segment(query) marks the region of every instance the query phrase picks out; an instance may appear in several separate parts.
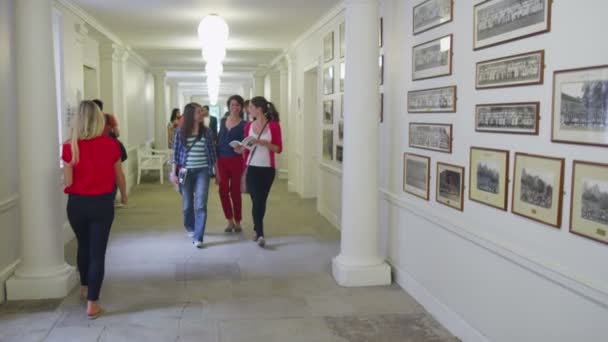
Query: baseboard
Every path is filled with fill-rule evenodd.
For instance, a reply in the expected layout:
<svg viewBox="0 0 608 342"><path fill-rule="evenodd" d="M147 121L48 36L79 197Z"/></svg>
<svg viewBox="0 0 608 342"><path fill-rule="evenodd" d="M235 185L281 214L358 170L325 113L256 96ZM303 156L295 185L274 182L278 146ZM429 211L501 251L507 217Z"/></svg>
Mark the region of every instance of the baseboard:
<svg viewBox="0 0 608 342"><path fill-rule="evenodd" d="M288 171L283 169L279 169L278 172L278 178L284 180L284 179L288 179Z"/></svg>
<svg viewBox="0 0 608 342"><path fill-rule="evenodd" d="M436 298L408 273L393 264L389 261L393 270L395 281L410 295L428 311L438 322L459 339L466 342L489 342L490 340L469 324L460 316Z"/></svg>
<svg viewBox="0 0 608 342"><path fill-rule="evenodd" d="M288 181L288 191L291 192L297 192L297 190L294 182L292 181Z"/></svg>
<svg viewBox="0 0 608 342"><path fill-rule="evenodd" d="M7 267L4 270L0 271L0 304L4 302L6 299L6 291L5 284L8 279L12 276L16 268L20 261L21 260L17 260L11 264Z"/></svg>
<svg viewBox="0 0 608 342"><path fill-rule="evenodd" d="M340 228L340 224L338 215L332 212L325 207L319 207L317 208L319 212L319 213L331 223L335 228L339 230Z"/></svg>
<svg viewBox="0 0 608 342"><path fill-rule="evenodd" d="M63 226L63 238L64 244L67 244L72 241L75 237L75 235L69 223L70 222L65 222Z"/></svg>

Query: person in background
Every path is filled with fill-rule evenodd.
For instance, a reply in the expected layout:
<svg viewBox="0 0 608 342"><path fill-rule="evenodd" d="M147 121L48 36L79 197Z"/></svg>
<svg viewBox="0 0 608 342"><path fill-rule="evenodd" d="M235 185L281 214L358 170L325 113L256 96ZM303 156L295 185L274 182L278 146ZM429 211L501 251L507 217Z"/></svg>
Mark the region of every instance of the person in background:
<svg viewBox="0 0 608 342"><path fill-rule="evenodd" d="M179 125L180 121L180 117L181 117L179 108L174 108L172 111L170 118L170 122L169 122L167 127L168 133L167 135L168 139L168 148L171 149L173 148L173 143L175 132L175 131Z"/></svg>
<svg viewBox="0 0 608 342"><path fill-rule="evenodd" d="M242 118L246 121L251 121L251 119L249 113L248 108L250 104L250 100L245 100L244 103L243 112L241 115Z"/></svg>
<svg viewBox="0 0 608 342"><path fill-rule="evenodd" d="M248 122L245 128L245 137L251 136L257 139L255 147L250 151L241 147L237 148L237 152L244 152L247 167L246 184L252 200L252 213L255 233L254 239L260 247L265 247L264 226L263 220L265 215L267 199L276 174L276 164L275 155L282 152L282 141L281 128L279 122L279 115L274 105L263 97L259 96L250 99L249 112L254 121Z"/></svg>
<svg viewBox="0 0 608 342"><path fill-rule="evenodd" d="M127 198L125 177L121 165L121 150L116 140L103 135L105 120L100 108L92 101L82 101L79 106L79 110L71 123L71 138L62 145L62 159L64 163L64 177L65 187L64 192L68 194L67 213L68 219L77 239L77 263L80 276L81 290L81 299L87 301L86 314L89 319L96 319L103 311L98 302L105 271L105 257L110 231L114 216L113 192L116 183L121 193L121 202L127 205Z"/></svg>
<svg viewBox="0 0 608 342"><path fill-rule="evenodd" d="M174 157L170 178L173 183L179 185L183 201L183 216L184 226L187 231L188 236L193 238L192 242L196 248L202 248L207 216L208 191L210 178L216 172L216 153L210 131L204 124L203 108L198 103L191 103L185 106L183 114L184 120L183 124L177 129L174 144Z"/></svg>
<svg viewBox="0 0 608 342"><path fill-rule="evenodd" d="M203 107L203 114L205 118L209 117L209 126L208 126L211 131L212 136L214 144L218 145L217 144L218 132L218 122L216 117L210 115L210 111L209 106L205 105Z"/></svg>
<svg viewBox="0 0 608 342"><path fill-rule="evenodd" d="M227 104L230 115L221 120L217 149L218 153L218 165L219 193L223 211L228 222L225 232L229 233L233 232L238 233L242 232L241 222L242 218L242 208L241 179L244 167L242 156L233 149L230 145L230 141L242 141L244 137L245 122L241 118L244 102L243 98L238 95L233 95L228 99Z"/></svg>

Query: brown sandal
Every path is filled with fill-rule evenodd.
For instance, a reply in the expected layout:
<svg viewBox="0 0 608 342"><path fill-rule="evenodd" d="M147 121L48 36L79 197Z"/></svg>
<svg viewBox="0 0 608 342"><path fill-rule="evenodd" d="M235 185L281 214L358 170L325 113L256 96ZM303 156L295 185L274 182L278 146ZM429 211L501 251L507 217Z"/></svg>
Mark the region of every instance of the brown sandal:
<svg viewBox="0 0 608 342"><path fill-rule="evenodd" d="M87 313L87 319L92 320L96 319L97 318L102 315L102 314L104 310L100 307L96 312L91 314Z"/></svg>

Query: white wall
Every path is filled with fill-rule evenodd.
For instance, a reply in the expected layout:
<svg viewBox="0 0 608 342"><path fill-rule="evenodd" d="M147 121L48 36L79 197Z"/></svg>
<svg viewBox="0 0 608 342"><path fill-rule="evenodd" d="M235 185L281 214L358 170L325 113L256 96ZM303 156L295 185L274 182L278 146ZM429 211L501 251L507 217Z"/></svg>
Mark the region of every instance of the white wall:
<svg viewBox="0 0 608 342"><path fill-rule="evenodd" d="M572 159L606 162L607 149L550 143L552 78L554 70L605 64L608 59L608 46L596 42L602 40L602 33L593 29L594 23L601 22L608 6L604 1L594 0L555 3L552 7L552 32L475 52L472 48L473 3L455 1L454 22L416 36L412 36L412 9L419 1L396 1L386 1L385 20L387 77L390 85L385 88L385 124L381 126L382 135L388 136L381 147L384 174L381 219L383 249L396 270L397 280L449 327L467 340L518 341L605 341L605 333L601 332L608 322L608 273L605 262L608 258L607 246L570 234L567 229ZM511 163L515 151L566 158L565 191L562 225L560 230L468 200L469 149L472 145L511 150ZM545 81L544 85L491 90L476 91L474 87L475 62L539 49L546 49ZM474 115L475 103L541 101L540 135L532 136L474 133ZM454 60L452 76L423 81L411 82L411 46L451 33L454 34ZM458 112L454 114L405 114L407 90L458 85ZM408 148L407 130L409 122L453 123L454 127L454 147L451 155ZM464 212L458 212L435 202L435 173L438 160L466 167ZM426 202L402 192L403 155L407 151L431 157L431 202Z"/></svg>
<svg viewBox="0 0 608 342"><path fill-rule="evenodd" d="M15 168L17 164L17 143L16 129L17 117L15 61L15 13L14 0L0 2L0 176L0 303L5 300L4 283L11 274L19 256L20 236L17 204L18 200L18 173Z"/></svg>

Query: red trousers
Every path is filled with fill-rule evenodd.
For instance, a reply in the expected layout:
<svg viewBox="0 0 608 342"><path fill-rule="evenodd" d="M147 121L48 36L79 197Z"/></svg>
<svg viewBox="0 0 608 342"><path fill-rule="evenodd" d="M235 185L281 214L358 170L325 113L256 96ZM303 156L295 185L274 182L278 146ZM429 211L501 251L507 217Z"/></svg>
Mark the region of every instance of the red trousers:
<svg viewBox="0 0 608 342"><path fill-rule="evenodd" d="M218 162L219 186L219 193L222 206L225 216L227 220L233 219L237 222L242 221L242 208L241 183L241 179L244 169L244 165L242 156L237 156L235 157L219 157Z"/></svg>

